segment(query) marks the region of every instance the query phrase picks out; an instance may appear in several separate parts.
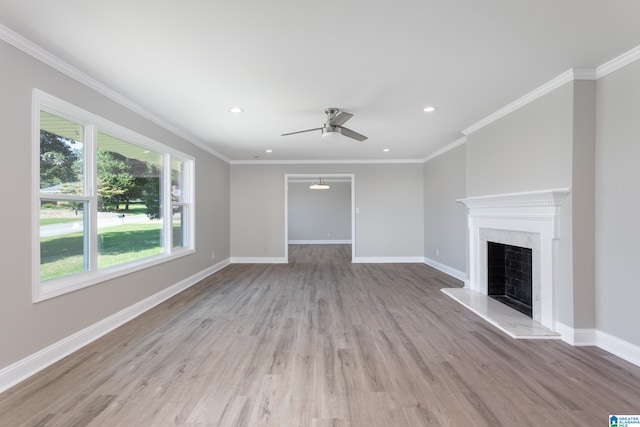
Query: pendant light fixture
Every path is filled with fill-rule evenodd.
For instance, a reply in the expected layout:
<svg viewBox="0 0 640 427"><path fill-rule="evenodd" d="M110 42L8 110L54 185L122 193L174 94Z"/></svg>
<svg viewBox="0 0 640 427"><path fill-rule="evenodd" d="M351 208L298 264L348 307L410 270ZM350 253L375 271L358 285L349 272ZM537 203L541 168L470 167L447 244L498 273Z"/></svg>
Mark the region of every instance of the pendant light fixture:
<svg viewBox="0 0 640 427"><path fill-rule="evenodd" d="M324 180L320 176L317 181L314 179L312 183L309 187L310 189L315 190L325 190L330 188L330 186L324 182Z"/></svg>

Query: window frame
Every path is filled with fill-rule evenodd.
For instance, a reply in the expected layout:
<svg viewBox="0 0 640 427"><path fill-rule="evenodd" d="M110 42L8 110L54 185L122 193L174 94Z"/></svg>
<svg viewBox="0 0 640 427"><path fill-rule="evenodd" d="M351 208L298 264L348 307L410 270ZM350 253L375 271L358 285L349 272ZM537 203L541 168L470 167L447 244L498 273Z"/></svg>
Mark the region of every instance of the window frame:
<svg viewBox="0 0 640 427"><path fill-rule="evenodd" d="M125 275L195 253L195 158L152 139L87 111L38 89L34 89L32 99L32 274L32 301L36 303ZM99 269L97 265L98 253L98 229L97 224L98 204L97 181L97 139L98 131L134 145L160 153L163 159L161 195L160 200L163 236L162 253ZM40 204L42 199L52 199L85 202L89 208L83 219L86 245L84 261L88 270L44 281L40 281ZM40 118L41 110L84 126L83 156L84 178L84 191L83 195L57 193L49 194L40 192ZM171 198L171 160L182 162L187 166L185 174L187 199L181 202L187 207L186 228L187 245L173 248L172 211L174 203Z"/></svg>

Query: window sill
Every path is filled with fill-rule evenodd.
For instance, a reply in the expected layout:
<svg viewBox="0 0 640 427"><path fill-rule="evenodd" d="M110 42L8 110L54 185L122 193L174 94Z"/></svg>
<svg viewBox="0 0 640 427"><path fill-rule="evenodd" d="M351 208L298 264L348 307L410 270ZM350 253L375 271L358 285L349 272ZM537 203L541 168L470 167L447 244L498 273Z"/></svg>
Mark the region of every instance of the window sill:
<svg viewBox="0 0 640 427"><path fill-rule="evenodd" d="M195 249L191 248L176 249L173 254L162 254L121 265L102 269L98 272L86 273L81 273L41 283L38 277L34 279L35 283L32 296L32 302L37 303L101 283L142 270L174 260L195 253Z"/></svg>

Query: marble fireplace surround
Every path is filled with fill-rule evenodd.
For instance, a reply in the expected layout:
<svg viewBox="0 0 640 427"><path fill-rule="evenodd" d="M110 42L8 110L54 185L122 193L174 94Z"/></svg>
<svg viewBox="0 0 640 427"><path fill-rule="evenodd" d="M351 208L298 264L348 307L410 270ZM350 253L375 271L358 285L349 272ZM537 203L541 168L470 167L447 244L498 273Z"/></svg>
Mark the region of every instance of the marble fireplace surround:
<svg viewBox="0 0 640 427"><path fill-rule="evenodd" d="M475 197L457 200L467 206L469 234L468 244L469 256L469 279L465 286L465 290L469 295L463 297L477 300L477 296L485 297L488 293L487 243L489 241L523 247L532 249L533 262L532 269L532 294L533 318L520 320L521 323L531 322L534 326L538 324L552 332L555 331L556 313L556 303L555 299L557 282L557 242L559 238L559 211L563 201L571 192L567 189L548 190ZM500 327L500 320L486 319ZM503 304L492 300L481 304ZM520 319L515 313L512 318ZM504 322L514 322L508 318ZM459 301L466 305L465 301Z"/></svg>

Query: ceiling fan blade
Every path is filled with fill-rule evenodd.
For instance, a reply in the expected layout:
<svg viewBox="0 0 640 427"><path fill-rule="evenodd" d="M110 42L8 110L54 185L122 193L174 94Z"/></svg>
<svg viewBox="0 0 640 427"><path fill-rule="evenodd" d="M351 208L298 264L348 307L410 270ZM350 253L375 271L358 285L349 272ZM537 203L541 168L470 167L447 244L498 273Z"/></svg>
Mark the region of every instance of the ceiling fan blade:
<svg viewBox="0 0 640 427"><path fill-rule="evenodd" d="M345 112L341 112L328 122L330 126L341 126L345 123L352 117L353 117L353 114Z"/></svg>
<svg viewBox="0 0 640 427"><path fill-rule="evenodd" d="M355 139L361 142L365 141L368 137L358 133L354 131L344 127L340 127L342 135Z"/></svg>
<svg viewBox="0 0 640 427"><path fill-rule="evenodd" d="M324 128L322 127L318 128L310 129L299 131L282 134L281 136L285 136L302 133L314 131L321 130Z"/></svg>

